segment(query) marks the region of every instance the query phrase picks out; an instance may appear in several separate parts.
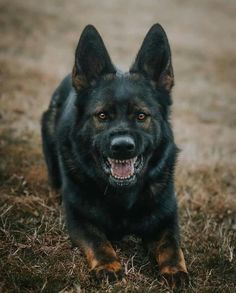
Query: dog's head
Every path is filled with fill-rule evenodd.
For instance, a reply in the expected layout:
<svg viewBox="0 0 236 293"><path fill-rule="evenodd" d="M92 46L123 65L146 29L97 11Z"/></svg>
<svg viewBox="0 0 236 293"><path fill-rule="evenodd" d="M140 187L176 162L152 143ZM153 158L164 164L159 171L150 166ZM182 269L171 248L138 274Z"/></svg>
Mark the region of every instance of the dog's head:
<svg viewBox="0 0 236 293"><path fill-rule="evenodd" d="M171 103L170 92L174 82L170 49L167 37L162 27L157 23L148 32L138 53L135 61L128 73L120 73L113 65L101 37L95 28L90 25L85 28L81 36L75 55L75 63L72 76L72 82L77 94L76 106L78 110L76 126L74 132L76 138L74 148L78 156L93 169L93 175L114 186L130 187L136 184L138 178L142 178L145 174L149 161L160 146L164 139L168 139L168 107Z"/></svg>

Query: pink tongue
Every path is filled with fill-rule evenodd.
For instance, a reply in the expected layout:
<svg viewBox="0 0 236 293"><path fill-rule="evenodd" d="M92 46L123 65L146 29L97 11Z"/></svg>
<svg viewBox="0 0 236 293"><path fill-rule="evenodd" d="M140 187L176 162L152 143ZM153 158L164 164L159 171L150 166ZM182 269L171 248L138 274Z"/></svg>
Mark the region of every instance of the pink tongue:
<svg viewBox="0 0 236 293"><path fill-rule="evenodd" d="M132 163L130 159L128 162L121 163L117 163L113 161L111 163L111 167L112 175L120 178L129 177L127 176L133 175L134 170L133 161Z"/></svg>

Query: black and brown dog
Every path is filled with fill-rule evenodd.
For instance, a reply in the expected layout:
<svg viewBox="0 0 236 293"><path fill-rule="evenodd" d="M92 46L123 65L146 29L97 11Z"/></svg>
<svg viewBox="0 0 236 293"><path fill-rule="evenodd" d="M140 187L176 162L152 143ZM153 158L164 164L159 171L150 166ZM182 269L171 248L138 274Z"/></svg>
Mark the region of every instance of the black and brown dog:
<svg viewBox="0 0 236 293"><path fill-rule="evenodd" d="M148 32L129 72L121 73L113 65L99 33L93 26L89 25L85 28L80 38L75 55L75 62L72 74L67 76L55 91L48 110L43 114L42 125L43 148L51 182L54 187L61 189L66 213L67 224L71 240L82 249L89 263L90 268L98 275L105 275L116 278L121 275L122 267L118 257L110 241L120 239L129 233L140 237L154 256L159 266L160 274L166 277L172 286L187 279L187 271L180 243L177 208L174 186L174 170L178 151L175 144L169 118L171 100L170 93L174 83L170 46L165 32L159 24L155 24Z"/></svg>

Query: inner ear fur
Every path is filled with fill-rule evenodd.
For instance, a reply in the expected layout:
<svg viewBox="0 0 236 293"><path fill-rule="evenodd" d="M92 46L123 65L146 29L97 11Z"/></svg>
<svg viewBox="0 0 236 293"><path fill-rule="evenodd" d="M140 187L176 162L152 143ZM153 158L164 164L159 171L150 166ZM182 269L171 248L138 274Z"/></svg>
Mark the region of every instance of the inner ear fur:
<svg viewBox="0 0 236 293"><path fill-rule="evenodd" d="M72 78L74 86L78 89L81 88L86 87L92 82L99 78L103 75L116 72L106 48L100 35L94 26L88 24L83 31L76 49L75 56L75 61L72 74Z"/></svg>
<svg viewBox="0 0 236 293"><path fill-rule="evenodd" d="M171 57L171 52L167 36L164 30L160 24L154 24L148 32L145 38L137 55L134 63L130 69L130 73L141 73L146 77L154 82L157 87L165 90L169 92L172 88L174 84L174 76Z"/></svg>

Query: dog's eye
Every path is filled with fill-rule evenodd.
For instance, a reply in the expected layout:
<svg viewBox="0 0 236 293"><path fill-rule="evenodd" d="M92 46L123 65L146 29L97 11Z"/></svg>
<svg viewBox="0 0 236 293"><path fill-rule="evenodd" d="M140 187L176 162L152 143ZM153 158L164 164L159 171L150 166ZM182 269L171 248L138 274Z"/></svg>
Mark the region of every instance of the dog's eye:
<svg viewBox="0 0 236 293"><path fill-rule="evenodd" d="M108 119L108 115L106 113L102 112L101 112L97 114L97 116L99 119L104 121Z"/></svg>
<svg viewBox="0 0 236 293"><path fill-rule="evenodd" d="M147 118L147 114L146 114L142 112L136 114L138 115L136 116L138 121L143 121Z"/></svg>

